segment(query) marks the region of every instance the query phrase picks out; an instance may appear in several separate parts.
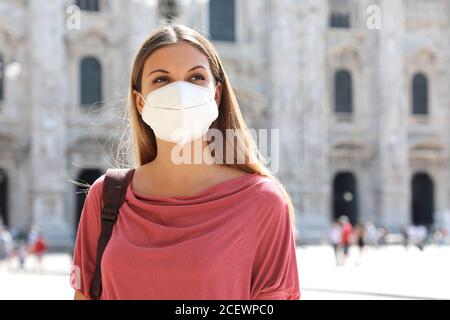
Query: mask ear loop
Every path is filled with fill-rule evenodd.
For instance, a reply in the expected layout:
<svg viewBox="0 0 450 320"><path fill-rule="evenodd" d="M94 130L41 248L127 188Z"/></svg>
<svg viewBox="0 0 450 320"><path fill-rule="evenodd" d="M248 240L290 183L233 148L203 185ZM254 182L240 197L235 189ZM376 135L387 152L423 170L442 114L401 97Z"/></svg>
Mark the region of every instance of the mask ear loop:
<svg viewBox="0 0 450 320"><path fill-rule="evenodd" d="M143 106L142 107L143 109L146 103L147 105L147 101L146 100L141 93L134 89L133 90L134 94L135 94L139 95L144 102ZM138 108L137 110L141 115L142 117L142 113L138 111L140 110Z"/></svg>
<svg viewBox="0 0 450 320"><path fill-rule="evenodd" d="M141 93L134 89L133 92L141 97L141 98L144 102L145 105L147 103L147 101L143 96Z"/></svg>

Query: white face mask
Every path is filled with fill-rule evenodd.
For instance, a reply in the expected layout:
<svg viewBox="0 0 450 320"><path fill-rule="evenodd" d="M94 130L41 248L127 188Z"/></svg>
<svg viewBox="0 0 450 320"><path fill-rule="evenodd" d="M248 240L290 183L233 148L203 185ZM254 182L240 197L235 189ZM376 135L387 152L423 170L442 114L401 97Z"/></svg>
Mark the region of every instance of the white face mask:
<svg viewBox="0 0 450 320"><path fill-rule="evenodd" d="M142 116L143 121L151 127L158 138L166 141L183 144L199 138L206 134L213 121L217 119L218 115L218 107L214 98L215 92L212 88L197 85L184 81L176 81L150 92L144 100L145 104L143 109Z"/></svg>

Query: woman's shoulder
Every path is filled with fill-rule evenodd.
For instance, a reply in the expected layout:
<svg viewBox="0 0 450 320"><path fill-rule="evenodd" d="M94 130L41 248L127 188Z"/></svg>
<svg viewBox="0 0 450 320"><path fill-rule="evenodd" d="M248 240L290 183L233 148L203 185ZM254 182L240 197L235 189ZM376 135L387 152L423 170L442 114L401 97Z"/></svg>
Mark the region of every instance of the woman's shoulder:
<svg viewBox="0 0 450 320"><path fill-rule="evenodd" d="M277 201L275 202L281 201L283 202L285 198L281 189L280 182L273 177L255 173L256 184L255 184L257 191L258 195L262 198L272 201Z"/></svg>
<svg viewBox="0 0 450 320"><path fill-rule="evenodd" d="M106 173L104 173L98 177L91 183L87 189L87 196L86 201L91 201L95 200L99 202L100 203L103 199L102 197L103 193L103 189L105 181Z"/></svg>
<svg viewBox="0 0 450 320"><path fill-rule="evenodd" d="M266 201L279 201L284 199L280 188L275 178L256 172L250 173L237 168L230 167L225 169L222 181L237 181L240 179L246 180L246 184L249 182L255 192L253 194L261 200Z"/></svg>
<svg viewBox="0 0 450 320"><path fill-rule="evenodd" d="M276 178L256 173L254 173L255 177L255 181L253 185L253 201L258 204L258 206L264 209L263 211L278 212L284 212L288 207L288 203L286 198L282 190L280 183Z"/></svg>
<svg viewBox="0 0 450 320"><path fill-rule="evenodd" d="M291 230L286 226L291 226L291 215L289 203L282 189L281 183L273 177L258 174L255 178L256 182L253 189L252 198L253 210L251 210L251 218L254 228L262 236L263 234L273 235L281 230Z"/></svg>

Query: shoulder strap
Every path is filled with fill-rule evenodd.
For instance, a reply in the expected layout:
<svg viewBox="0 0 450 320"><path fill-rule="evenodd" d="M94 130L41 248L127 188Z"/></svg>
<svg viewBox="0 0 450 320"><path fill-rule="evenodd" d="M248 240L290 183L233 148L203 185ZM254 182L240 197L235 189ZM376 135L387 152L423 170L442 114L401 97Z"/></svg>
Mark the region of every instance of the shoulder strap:
<svg viewBox="0 0 450 320"><path fill-rule="evenodd" d="M97 246L96 267L92 281L90 290L91 296L95 299L99 299L101 295L101 264L102 256L112 234L113 228L118 218L119 210L125 200L127 188L132 178L135 169L108 169L105 176L103 186L103 200L104 204L102 209L101 220L101 232L99 237Z"/></svg>

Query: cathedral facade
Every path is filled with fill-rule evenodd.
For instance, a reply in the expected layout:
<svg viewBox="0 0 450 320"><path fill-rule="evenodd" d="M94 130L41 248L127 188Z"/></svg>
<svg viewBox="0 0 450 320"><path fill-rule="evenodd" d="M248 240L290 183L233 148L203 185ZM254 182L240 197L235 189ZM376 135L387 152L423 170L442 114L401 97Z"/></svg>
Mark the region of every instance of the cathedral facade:
<svg viewBox="0 0 450 320"><path fill-rule="evenodd" d="M3 222L11 228L26 232L34 225L40 225L54 247L71 247L85 196L69 179L91 183L113 165L110 148L117 140L116 126L126 101L131 61L139 45L152 30L169 19L192 27L210 36L222 59L250 128L280 129L280 168L276 174L286 186L294 201L298 235L306 243L324 240L330 223L342 214L348 215L353 223L369 220L394 232L410 224L441 227L449 224L450 190L449 142L450 118L450 0L132 0L0 0L0 212Z"/></svg>

